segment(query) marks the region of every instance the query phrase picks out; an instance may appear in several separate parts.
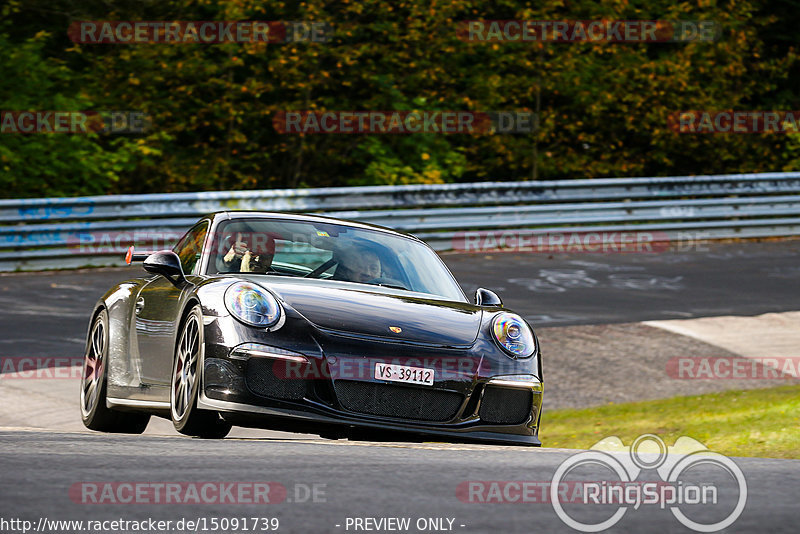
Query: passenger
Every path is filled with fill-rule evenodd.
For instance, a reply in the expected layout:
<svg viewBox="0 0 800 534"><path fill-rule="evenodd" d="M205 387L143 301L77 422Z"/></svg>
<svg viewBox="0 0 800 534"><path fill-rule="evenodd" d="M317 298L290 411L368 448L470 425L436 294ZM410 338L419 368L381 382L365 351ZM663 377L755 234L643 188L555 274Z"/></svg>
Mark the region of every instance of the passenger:
<svg viewBox="0 0 800 534"><path fill-rule="evenodd" d="M275 249L275 239L266 234L250 234L249 236L256 246L251 245L243 238L241 233L237 233L236 241L234 243L223 257L222 261L224 268L224 272L242 272L265 273L271 270L272 261L274 257Z"/></svg>
<svg viewBox="0 0 800 534"><path fill-rule="evenodd" d="M363 283L366 283L380 278L382 270L381 263L378 255L371 251L360 247L350 247L352 248L339 252L337 256L338 265L331 279Z"/></svg>

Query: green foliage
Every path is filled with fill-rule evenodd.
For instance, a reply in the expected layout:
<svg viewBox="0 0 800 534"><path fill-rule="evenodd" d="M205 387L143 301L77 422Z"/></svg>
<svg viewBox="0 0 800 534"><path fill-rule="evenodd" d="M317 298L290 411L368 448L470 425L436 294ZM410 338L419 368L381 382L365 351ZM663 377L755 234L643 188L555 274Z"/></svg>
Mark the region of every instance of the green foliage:
<svg viewBox="0 0 800 534"><path fill-rule="evenodd" d="M363 154L363 160L367 161L363 175L345 179L348 185L395 185L415 183L442 183L456 181L464 171L466 160L465 156L456 149L452 148L445 140L433 138L433 133L413 139L405 138L398 141L394 147L374 137L367 137L358 148Z"/></svg>
<svg viewBox="0 0 800 534"><path fill-rule="evenodd" d="M800 386L790 385L763 389L725 392L642 402L606 405L583 409L561 410L542 413L540 437L544 446L562 448L589 448L605 437L619 436L626 445L642 434L651 433L659 435L671 446L679 436L688 436L698 440L712 450L728 456L749 456L800 459Z"/></svg>
<svg viewBox="0 0 800 534"><path fill-rule="evenodd" d="M65 196L77 194L101 194L113 191L119 174L135 169L134 143L127 138L100 139L98 134L76 135L58 133L46 134L26 134L0 133L0 189L5 195L24 197L47 196ZM4 57L3 74L0 78L0 98L6 110L53 110L76 111L93 109L92 100L74 83L75 75L67 67L54 60L42 57L42 49L48 34L40 33L21 43L11 43L6 35L0 33L0 57Z"/></svg>
<svg viewBox="0 0 800 534"><path fill-rule="evenodd" d="M507 0L450 2L361 0L286 2L251 0L86 0L13 0L0 9L6 24L0 42L3 71L0 87L3 110L93 109L146 111L153 119L152 130L139 136L0 135L0 194L11 197L111 193L541 179L772 171L798 168L798 142L782 135L679 135L667 128L667 115L680 110L796 110L800 71L794 28L800 23L800 1L780 0L780 14L765 0L675 2L664 0L647 2L611 0L531 3ZM539 131L525 135L367 135L363 134L311 135L280 134L271 125L275 112L290 110L413 110L540 111ZM336 29L329 43L76 45L67 39L66 28L77 20L249 20L326 20ZM717 42L669 43L493 43L461 41L456 32L459 21L474 19L597 19L715 20L723 30Z"/></svg>

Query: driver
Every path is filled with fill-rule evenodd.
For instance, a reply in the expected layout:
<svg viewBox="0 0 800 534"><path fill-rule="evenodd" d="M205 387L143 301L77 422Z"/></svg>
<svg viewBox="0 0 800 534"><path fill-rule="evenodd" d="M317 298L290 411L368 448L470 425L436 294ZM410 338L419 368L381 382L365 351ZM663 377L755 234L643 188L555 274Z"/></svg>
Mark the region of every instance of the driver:
<svg viewBox="0 0 800 534"><path fill-rule="evenodd" d="M338 265L332 279L363 283L366 283L381 277L382 268L378 255L371 251L358 247L352 247L351 249L344 251L338 255Z"/></svg>
<svg viewBox="0 0 800 534"><path fill-rule="evenodd" d="M275 239L266 234L251 234L250 237L254 244L258 244L258 246L251 246L243 237L241 233L237 233L236 240L221 260L227 272L244 272L265 273L270 270L275 251Z"/></svg>

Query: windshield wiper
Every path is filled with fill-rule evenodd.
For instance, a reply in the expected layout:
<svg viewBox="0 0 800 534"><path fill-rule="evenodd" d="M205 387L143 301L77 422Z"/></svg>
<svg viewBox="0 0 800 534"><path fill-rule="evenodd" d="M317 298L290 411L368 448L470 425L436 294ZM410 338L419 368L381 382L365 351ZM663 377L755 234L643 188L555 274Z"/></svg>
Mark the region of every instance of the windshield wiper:
<svg viewBox="0 0 800 534"><path fill-rule="evenodd" d="M271 275L284 276L295 277L299 277L300 275L293 274L271 270L272 271L268 271L260 273L254 273L257 274L264 274Z"/></svg>
<svg viewBox="0 0 800 534"><path fill-rule="evenodd" d="M374 284L372 285L377 285L381 287L384 287L397 289L409 291L407 290L409 289L404 286L400 285L390 284L378 283L380 284Z"/></svg>
<svg viewBox="0 0 800 534"><path fill-rule="evenodd" d="M237 275L238 274L252 274L284 276L293 277L298 277L299 275L271 270L266 272L252 271L237 271L218 273L219 274Z"/></svg>

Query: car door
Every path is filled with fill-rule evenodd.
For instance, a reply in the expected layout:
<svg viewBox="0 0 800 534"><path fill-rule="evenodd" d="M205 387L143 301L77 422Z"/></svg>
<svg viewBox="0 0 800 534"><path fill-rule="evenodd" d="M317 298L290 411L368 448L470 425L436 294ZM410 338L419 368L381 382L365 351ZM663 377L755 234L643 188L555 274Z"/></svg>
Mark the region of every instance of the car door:
<svg viewBox="0 0 800 534"><path fill-rule="evenodd" d="M152 278L141 290L136 300L136 328L138 347L141 360L142 383L155 386L168 386L170 382L174 355L174 346L180 319L181 308L184 301L184 293L191 290L191 285L177 287L165 277L160 275ZM208 221L203 221L185 234L173 249L179 257L184 272L188 279L194 279L209 225Z"/></svg>

